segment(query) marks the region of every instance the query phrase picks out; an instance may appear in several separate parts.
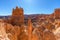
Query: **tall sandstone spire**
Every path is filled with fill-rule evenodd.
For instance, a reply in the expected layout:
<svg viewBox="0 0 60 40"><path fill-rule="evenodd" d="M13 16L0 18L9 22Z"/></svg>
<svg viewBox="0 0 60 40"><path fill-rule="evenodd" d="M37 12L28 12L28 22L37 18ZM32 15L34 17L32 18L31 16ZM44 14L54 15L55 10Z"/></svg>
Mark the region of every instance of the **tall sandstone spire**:
<svg viewBox="0 0 60 40"><path fill-rule="evenodd" d="M28 40L32 40L32 23L30 17L28 20Z"/></svg>
<svg viewBox="0 0 60 40"><path fill-rule="evenodd" d="M24 13L23 8L20 8L16 7L16 9L13 9L12 14L11 22L12 21L11 23L14 25L19 25L19 26L23 24L24 24Z"/></svg>

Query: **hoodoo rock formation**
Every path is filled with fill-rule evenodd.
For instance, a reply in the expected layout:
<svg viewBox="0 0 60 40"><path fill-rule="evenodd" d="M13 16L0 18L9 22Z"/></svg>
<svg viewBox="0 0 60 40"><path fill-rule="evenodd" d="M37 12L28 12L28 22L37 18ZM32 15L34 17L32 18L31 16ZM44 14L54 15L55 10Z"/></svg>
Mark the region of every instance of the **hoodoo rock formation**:
<svg viewBox="0 0 60 40"><path fill-rule="evenodd" d="M55 18L60 18L60 7L59 9L55 9L55 10L54 14Z"/></svg>
<svg viewBox="0 0 60 40"><path fill-rule="evenodd" d="M60 8L59 8L55 9L55 10L51 16L58 19L59 17L60 19Z"/></svg>
<svg viewBox="0 0 60 40"><path fill-rule="evenodd" d="M14 25L20 25L24 24L24 12L23 8L20 8L16 7L16 9L13 9L11 19L11 23Z"/></svg>
<svg viewBox="0 0 60 40"><path fill-rule="evenodd" d="M30 15L26 16L25 17L23 8L20 8L16 7L16 9L13 9L12 14L10 17L5 20L6 19L0 19L0 40L60 40L60 35L59 37L60 31L60 9L55 9L54 13L49 15Z"/></svg>

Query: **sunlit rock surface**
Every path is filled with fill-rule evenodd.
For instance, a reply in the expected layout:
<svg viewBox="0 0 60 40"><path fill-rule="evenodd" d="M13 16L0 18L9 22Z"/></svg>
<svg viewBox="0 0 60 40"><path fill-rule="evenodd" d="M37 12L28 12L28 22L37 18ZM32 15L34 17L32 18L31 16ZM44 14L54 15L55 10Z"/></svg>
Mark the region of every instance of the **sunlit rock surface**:
<svg viewBox="0 0 60 40"><path fill-rule="evenodd" d="M53 32L56 38L56 40L60 40L60 27L58 27L58 29L57 27L55 31L54 29L54 32Z"/></svg>
<svg viewBox="0 0 60 40"><path fill-rule="evenodd" d="M4 23L0 22L0 40L10 40L7 33L6 32L4 25L5 27L6 25Z"/></svg>

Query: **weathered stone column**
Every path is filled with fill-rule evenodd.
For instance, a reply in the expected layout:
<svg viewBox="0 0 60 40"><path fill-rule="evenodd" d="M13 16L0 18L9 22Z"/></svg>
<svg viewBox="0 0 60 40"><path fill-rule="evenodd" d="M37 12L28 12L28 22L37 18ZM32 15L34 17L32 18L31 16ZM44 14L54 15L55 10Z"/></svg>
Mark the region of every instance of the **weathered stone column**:
<svg viewBox="0 0 60 40"><path fill-rule="evenodd" d="M32 23L30 17L28 20L28 40L32 40Z"/></svg>

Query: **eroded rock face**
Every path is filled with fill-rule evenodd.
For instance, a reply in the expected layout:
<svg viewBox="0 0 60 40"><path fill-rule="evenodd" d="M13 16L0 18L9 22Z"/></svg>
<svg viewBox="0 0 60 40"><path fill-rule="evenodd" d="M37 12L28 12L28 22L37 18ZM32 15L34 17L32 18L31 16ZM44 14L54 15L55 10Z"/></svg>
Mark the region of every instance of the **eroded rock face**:
<svg viewBox="0 0 60 40"><path fill-rule="evenodd" d="M20 36L20 27L18 26L14 26L10 24L6 23L4 23L4 22L0 20L0 40L18 40L18 36Z"/></svg>
<svg viewBox="0 0 60 40"><path fill-rule="evenodd" d="M59 28L55 28L57 29L53 31L54 34L56 38L56 40L60 40L60 27L57 27Z"/></svg>
<svg viewBox="0 0 60 40"><path fill-rule="evenodd" d="M60 18L60 8L57 9L56 8L54 14L55 18Z"/></svg>
<svg viewBox="0 0 60 40"><path fill-rule="evenodd" d="M4 28L5 24L0 22L0 40L10 40L7 33L6 34L5 26Z"/></svg>
<svg viewBox="0 0 60 40"><path fill-rule="evenodd" d="M51 32L49 30L45 30L47 31L44 31L43 36L44 40L56 40L55 35Z"/></svg>
<svg viewBox="0 0 60 40"><path fill-rule="evenodd" d="M42 33L42 36L41 35L39 36L40 33L42 32L40 30L42 29L39 30L37 28L32 30L31 30L31 36L29 35L30 33L27 32L28 30L25 32L25 31L24 31L25 29L24 28L21 28L21 31L19 26L13 26L11 24L0 23L0 36L1 38L0 38L1 40L30 40L30 38L29 37L31 37L31 40L57 40L54 38L54 34L48 31L46 31ZM26 34L26 32L29 34ZM39 33L38 31L40 31ZM30 29L29 29L30 30ZM2 39L3 38L3 39ZM40 39L41 38L41 39Z"/></svg>

